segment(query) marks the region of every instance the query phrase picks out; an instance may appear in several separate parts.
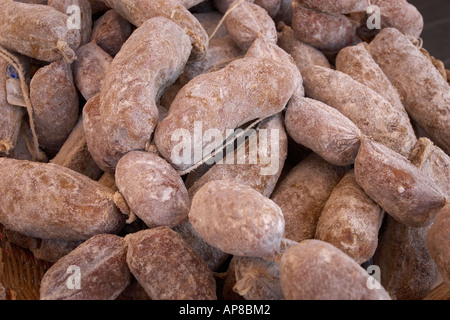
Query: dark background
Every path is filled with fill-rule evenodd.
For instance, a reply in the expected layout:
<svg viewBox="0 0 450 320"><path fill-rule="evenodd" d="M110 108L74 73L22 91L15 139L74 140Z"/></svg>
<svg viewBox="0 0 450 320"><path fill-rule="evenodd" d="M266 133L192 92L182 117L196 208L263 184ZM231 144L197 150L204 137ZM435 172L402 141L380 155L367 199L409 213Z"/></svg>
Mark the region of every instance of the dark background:
<svg viewBox="0 0 450 320"><path fill-rule="evenodd" d="M430 52L431 55L440 60L443 61L447 69L450 69L450 0L408 0L408 2L414 5L420 11L424 18L424 29L421 37L424 41L423 47Z"/></svg>

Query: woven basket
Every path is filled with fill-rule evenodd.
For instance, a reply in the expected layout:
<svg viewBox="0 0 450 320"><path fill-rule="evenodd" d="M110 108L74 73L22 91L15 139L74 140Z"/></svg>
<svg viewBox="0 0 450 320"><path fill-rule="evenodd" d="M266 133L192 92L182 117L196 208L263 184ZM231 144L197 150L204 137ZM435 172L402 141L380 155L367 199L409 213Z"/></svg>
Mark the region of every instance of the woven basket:
<svg viewBox="0 0 450 320"><path fill-rule="evenodd" d="M51 263L36 259L31 251L20 247L10 242L6 234L4 227L0 225L0 258L1 262L0 283L0 299L15 300L39 300L39 292L40 282L45 272L51 265Z"/></svg>
<svg viewBox="0 0 450 320"><path fill-rule="evenodd" d="M430 292L424 299L425 300L450 300L450 289L443 283Z"/></svg>

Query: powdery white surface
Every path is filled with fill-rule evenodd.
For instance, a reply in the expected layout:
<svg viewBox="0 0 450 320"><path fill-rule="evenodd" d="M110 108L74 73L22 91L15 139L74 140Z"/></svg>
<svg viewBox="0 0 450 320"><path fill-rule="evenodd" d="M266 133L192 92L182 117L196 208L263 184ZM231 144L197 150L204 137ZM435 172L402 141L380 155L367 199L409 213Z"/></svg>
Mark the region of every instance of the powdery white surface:
<svg viewBox="0 0 450 320"><path fill-rule="evenodd" d="M87 139L97 142L97 146L91 143L90 150L97 155L94 159L102 169L113 172L118 160L126 153L132 150L143 150L150 139L158 120L158 110L156 104L162 94L180 75L188 59L191 49L189 38L179 26L167 19L159 17L147 21L130 36L112 62L105 77L99 99L98 121L94 129L98 133L94 134L87 130Z"/></svg>
<svg viewBox="0 0 450 320"><path fill-rule="evenodd" d="M406 156L408 156L414 142L415 138L410 131L411 124L408 118L404 116L404 113L392 107L390 103L379 94L368 87L356 81L348 75L342 72L318 66L314 66L309 68L302 73L306 95L311 98L318 100L336 109L351 120L360 129L362 133Z"/></svg>
<svg viewBox="0 0 450 320"><path fill-rule="evenodd" d="M328 13L315 10L304 7L297 0L292 3L293 15L292 28L297 39L313 46L321 50L329 52L337 52L341 49L353 43L356 34L357 24L345 16L337 13Z"/></svg>
<svg viewBox="0 0 450 320"><path fill-rule="evenodd" d="M204 58L206 54L208 45L208 35L198 20L181 4L179 0L104 0L105 4L116 11L120 15L138 28L151 18L162 17L170 20L179 26L189 37L193 48L192 52L191 59L196 60L200 60ZM163 29L160 29L156 32L163 36L165 35Z"/></svg>
<svg viewBox="0 0 450 320"><path fill-rule="evenodd" d="M338 0L340 1L332 0L298 0L297 2L306 7L320 11L327 12L336 13L347 14L355 12L364 12L370 4L370 0Z"/></svg>
<svg viewBox="0 0 450 320"><path fill-rule="evenodd" d="M347 173L333 190L322 211L317 226L315 234L315 239L325 241L340 249L351 257L359 264L370 260L374 254L378 244L378 235L383 216L381 209L361 188L357 183L353 170Z"/></svg>
<svg viewBox="0 0 450 320"><path fill-rule="evenodd" d="M430 224L436 213L445 203L445 198L442 192L432 179L427 176L404 157L392 150L365 137L362 141L358 155L355 162L355 173L358 184L363 188L365 192L387 212L400 222L412 227L423 227ZM402 193L398 192L399 186L406 190Z"/></svg>
<svg viewBox="0 0 450 320"><path fill-rule="evenodd" d="M314 47L301 41L296 38L294 32L290 26L283 26L281 32L278 37L279 38L278 43L279 46L292 56L296 64L300 71L310 66L317 65L328 68L332 68L327 58L321 51Z"/></svg>
<svg viewBox="0 0 450 320"><path fill-rule="evenodd" d="M336 186L345 173L345 168L332 165L313 153L301 162L289 172L285 178L278 184L271 198L282 210L285 220L285 228L284 237L296 241L300 241L314 237L317 222L320 216L322 209L335 186Z"/></svg>
<svg viewBox="0 0 450 320"><path fill-rule="evenodd" d="M205 241L225 252L236 255L262 257L275 255L279 250L284 231L284 219L280 208L272 201L250 187L227 181L213 181L204 185L194 196L189 214L189 219L194 228Z"/></svg>
<svg viewBox="0 0 450 320"><path fill-rule="evenodd" d="M125 239L128 245L127 256L127 263L131 271L135 277L143 287L152 300L216 300L216 283L212 272L198 254L184 241L182 237L168 227L157 227L128 235Z"/></svg>
<svg viewBox="0 0 450 320"><path fill-rule="evenodd" d="M39 60L50 62L62 59L63 57L62 53L58 50L57 45L58 40L64 41L68 47L70 59L75 57L74 51L79 47L81 40L80 30L74 29L68 29L67 24L68 16L64 13L60 12L49 6L16 2L16 1L6 0L0 2L0 45L5 48Z"/></svg>
<svg viewBox="0 0 450 320"><path fill-rule="evenodd" d="M79 101L78 94L75 87L71 66L63 60L59 60L41 68L35 73L30 82L30 100L33 107L33 114L36 132L41 148L48 153L51 157L55 155L66 140L79 119Z"/></svg>
<svg viewBox="0 0 450 320"><path fill-rule="evenodd" d="M430 135L434 142L448 154L450 153L450 87L440 73L432 63L408 38L399 31L393 28L387 28L380 31L368 47L369 52L398 91L405 107L411 117Z"/></svg>
<svg viewBox="0 0 450 320"><path fill-rule="evenodd" d="M173 227L179 224L187 218L190 204L190 200L183 181L176 171L163 159L154 154L145 152L133 151L121 158L116 168L115 177L116 184L120 192L126 200L132 211L150 227L160 226L164 225Z"/></svg>
<svg viewBox="0 0 450 320"><path fill-rule="evenodd" d="M427 138L420 138L411 152L409 160L436 183L438 187L440 187L442 191L449 201L450 198L450 157L440 148L433 144L433 142Z"/></svg>
<svg viewBox="0 0 450 320"><path fill-rule="evenodd" d="M430 226L419 228L411 227L407 226L402 223L397 221L392 216L387 216L379 235L379 244L373 260L374 264L380 267L381 275L381 282L393 299L404 300L421 300L429 293L436 278L436 266L429 253L426 242L426 236L430 229Z"/></svg>
<svg viewBox="0 0 450 320"><path fill-rule="evenodd" d="M384 288L376 290L370 290L367 285L369 274L351 258L341 251L332 245L319 240L306 240L287 250L281 259L280 268L281 287L284 295L288 300L390 300L390 297Z"/></svg>
<svg viewBox="0 0 450 320"><path fill-rule="evenodd" d="M270 163L268 163L258 156L257 163L253 164L249 163L249 153L250 143L241 144L233 154L234 160L232 164L228 164L227 160L227 156L224 157L223 164L216 164L212 167L193 184L193 186L188 189L191 199L200 188L208 182L215 180L224 180L233 181L237 183L250 186L265 196L270 197L277 183L286 159L288 143L283 123L283 118L281 113L259 124L255 130L261 129L268 130L267 137L267 150L262 150L258 149L259 153L263 153L270 159ZM278 130L279 144L271 145L272 130ZM265 169L270 169L273 165L272 160L279 168L272 174L263 174ZM246 163L238 162L238 154L245 154ZM271 147L278 148L278 152L271 151ZM261 143L257 147L259 148L263 147ZM278 155L278 159L274 158Z"/></svg>
<svg viewBox="0 0 450 320"><path fill-rule="evenodd" d="M83 240L100 233L113 233L118 231L124 223L124 217L115 206L112 200L114 192L83 175L66 168L53 164L46 164L12 159L0 158L0 190L2 190L2 200L0 204L0 222L7 228L35 238L63 239L68 240Z"/></svg>
<svg viewBox="0 0 450 320"><path fill-rule="evenodd" d="M362 43L355 46L347 47L341 50L336 58L336 69L349 75L358 82L367 86L376 92L390 103L391 107L397 110L399 115L404 119L405 128L407 131L407 137L400 142L405 145L403 154L406 155L413 147L417 140L415 133L412 126L408 115L397 91L379 66L372 57L366 48L367 44Z"/></svg>
<svg viewBox="0 0 450 320"><path fill-rule="evenodd" d="M224 22L227 29L228 33L234 41L242 50L246 51L252 44L255 39L260 38L270 43L277 43L277 34L276 27L274 22L265 9L257 5L250 2L244 2L227 15Z"/></svg>
<svg viewBox="0 0 450 320"><path fill-rule="evenodd" d="M40 291L40 296L41 300L113 300L123 291L130 281L130 274L126 262L126 244L120 236L103 234L92 237L55 263L45 274L41 282ZM67 283L71 283L69 277L73 279L78 275L74 271L68 272L70 266L74 266L79 268L80 284L80 288L78 289L68 287Z"/></svg>
<svg viewBox="0 0 450 320"><path fill-rule="evenodd" d="M286 128L289 135L298 143L310 149L329 162L335 165L344 166L353 164L359 148L361 132L357 126L349 119L335 109L319 101L307 98L296 98L290 100L286 113Z"/></svg>
<svg viewBox="0 0 450 320"><path fill-rule="evenodd" d="M371 3L380 7L382 27L390 27L395 28L407 35L413 36L417 38L421 35L424 27L424 20L421 14L416 7L405 0L373 0Z"/></svg>
<svg viewBox="0 0 450 320"><path fill-rule="evenodd" d="M243 58L234 61L226 67L218 71L197 76L181 89L172 103L168 115L157 127L155 133L155 142L161 155L178 170L185 170L195 164L193 140L187 152L190 152L191 163L172 163L172 151L181 142L172 140L172 135L176 130L185 129L193 139L195 122L201 121L203 133L210 129L219 130L225 139L227 129L234 129L252 120L269 117L283 110L286 104L300 84L300 72L285 64L272 59L256 58ZM212 151L223 141L203 141L202 152Z"/></svg>

